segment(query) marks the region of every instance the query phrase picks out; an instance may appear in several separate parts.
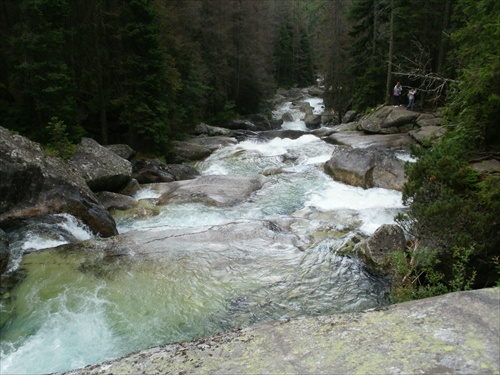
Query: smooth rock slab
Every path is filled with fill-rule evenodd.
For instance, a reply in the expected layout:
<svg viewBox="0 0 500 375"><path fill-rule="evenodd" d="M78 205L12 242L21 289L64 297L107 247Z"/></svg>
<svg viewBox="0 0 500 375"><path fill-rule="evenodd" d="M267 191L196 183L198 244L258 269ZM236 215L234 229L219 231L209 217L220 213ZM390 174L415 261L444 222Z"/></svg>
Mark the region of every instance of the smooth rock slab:
<svg viewBox="0 0 500 375"><path fill-rule="evenodd" d="M163 193L159 200L160 205L171 203L191 203L195 202L220 207L229 207L243 202L249 198L252 193L262 188L267 181L267 178L261 175L247 176L210 175L211 176L201 176L192 180L179 181L173 182L167 185L168 190Z"/></svg>
<svg viewBox="0 0 500 375"><path fill-rule="evenodd" d="M200 340L162 346L134 353L119 359L68 372L66 374L209 374L395 374L453 373L462 374L498 374L500 370L500 288L455 293L391 306L386 308L359 313L268 322L247 329L231 331Z"/></svg>
<svg viewBox="0 0 500 375"><path fill-rule="evenodd" d="M354 148L376 150L392 150L409 149L410 145L416 142L407 134L368 134L357 131L348 131L346 132L339 132L331 135L325 140L330 143L350 146Z"/></svg>

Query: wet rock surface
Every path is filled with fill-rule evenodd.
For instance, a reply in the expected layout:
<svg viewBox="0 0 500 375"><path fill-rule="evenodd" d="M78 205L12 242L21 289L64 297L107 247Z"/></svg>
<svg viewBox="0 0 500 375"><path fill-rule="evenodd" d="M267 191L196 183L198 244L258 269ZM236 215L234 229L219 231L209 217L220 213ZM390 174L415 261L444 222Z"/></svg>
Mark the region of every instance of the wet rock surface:
<svg viewBox="0 0 500 375"><path fill-rule="evenodd" d="M198 340L162 346L130 354L118 359L64 373L77 375L110 374L224 374L263 373L314 374L369 373L377 374L440 373L474 374L483 373L494 374L500 372L500 321L499 317L500 288L454 293L358 313L266 322L247 329L235 330Z"/></svg>
<svg viewBox="0 0 500 375"><path fill-rule="evenodd" d="M249 176L226 176L222 175L218 176L201 176L193 180L180 181L174 182L168 185L168 190L159 198L159 204L176 203L190 203L197 202L215 206L226 207L241 203L247 199L255 191L263 187L266 181L265 177L261 175Z"/></svg>

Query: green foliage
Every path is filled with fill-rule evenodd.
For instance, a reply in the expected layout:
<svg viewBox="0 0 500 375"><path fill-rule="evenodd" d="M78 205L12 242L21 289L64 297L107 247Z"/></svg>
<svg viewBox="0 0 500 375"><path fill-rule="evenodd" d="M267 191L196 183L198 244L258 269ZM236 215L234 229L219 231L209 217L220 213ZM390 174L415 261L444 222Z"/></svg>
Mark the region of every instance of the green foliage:
<svg viewBox="0 0 500 375"><path fill-rule="evenodd" d="M312 53L309 38L304 27L295 27L290 21L286 20L280 25L279 36L275 44L274 52L275 62L275 78L278 86L288 88L297 85L300 87L305 87L312 84L314 80L314 74Z"/></svg>
<svg viewBox="0 0 500 375"><path fill-rule="evenodd" d="M9 80L16 85L27 101L32 103L31 110L31 115L38 120L38 137L43 140L43 125L54 115L71 122L74 118L73 95L73 82L70 68L65 60L64 48L70 36L70 32L66 28L65 22L68 16L69 6L66 0L38 0L22 0L20 6L21 19L14 27L14 31L9 41L10 47L9 60L13 67L10 71ZM77 137L78 129L67 129L71 136Z"/></svg>
<svg viewBox="0 0 500 375"><path fill-rule="evenodd" d="M441 271L442 265L438 252L424 248L418 248L415 246L411 248L407 248L405 252L392 252L390 256L393 270L391 296L394 303L402 302L416 299L420 299L457 291L470 290L475 280L476 274L476 270L469 270L470 259L475 250L473 247L468 248L458 247L453 247L451 257L448 261L451 265L451 274L447 275Z"/></svg>
<svg viewBox="0 0 500 375"><path fill-rule="evenodd" d="M236 106L235 102L231 101L226 101L224 104L223 108L215 114L209 118L209 122L215 124L221 124L230 119L234 119L239 117L239 116L236 112Z"/></svg>
<svg viewBox="0 0 500 375"><path fill-rule="evenodd" d="M76 146L68 139L67 127L61 119L60 121L57 117L53 117L48 123L47 127L46 127L48 135L49 141L45 148L48 155L60 157L64 159L69 159L75 154Z"/></svg>
<svg viewBox="0 0 500 375"><path fill-rule="evenodd" d="M367 107L373 107L385 101L385 88L384 84L387 76L387 69L386 62L387 58L388 36L387 30L390 13L390 8L387 1L381 0L360 0L351 3L348 14L348 18L351 24L351 28L349 35L353 38L353 42L349 50L351 61L350 73L354 78L354 83L355 91L353 94L353 107L357 110L362 110Z"/></svg>
<svg viewBox="0 0 500 375"><path fill-rule="evenodd" d="M493 0L483 0L479 1L463 0L459 2L459 10L464 13L465 26L456 31L452 36L458 46L456 53L460 62L459 77L460 83L456 86L448 105L446 114L452 121L460 123L472 141L470 145L472 149L481 150L500 150L500 128L497 123L500 116L500 26L498 22L500 15L500 2Z"/></svg>
<svg viewBox="0 0 500 375"><path fill-rule="evenodd" d="M443 275L436 271L435 266L439 263L436 252L425 249L407 248L406 252L392 252L390 256L393 270L392 279L391 297L393 302L396 303L433 296L446 293L447 289L445 285L441 282Z"/></svg>
<svg viewBox="0 0 500 375"><path fill-rule="evenodd" d="M408 182L403 186L403 202L410 205L408 211L397 216L396 221L424 246L435 249L442 262L442 270L448 277L453 271L447 259L454 258L453 249L460 248L474 248L474 252L468 255L469 262L466 271L470 273L475 263L479 262L483 264L481 271L484 277L491 269L492 265L487 265L492 256L498 252L500 221L497 217L499 210L500 179L496 176L490 176L483 180L478 172L470 167L464 157L467 153L463 143L451 135L430 149L418 149L418 162L407 165Z"/></svg>
<svg viewBox="0 0 500 375"><path fill-rule="evenodd" d="M454 35L458 44L457 55L462 66L459 78L461 82L450 95L446 111L447 118L453 124L441 142L429 148L422 147L414 149L418 162L406 165L408 181L403 188L403 201L411 206L406 213L398 215L397 221L424 246L435 249L441 262L440 267L450 290L461 290L465 288L493 285L499 280L495 262L498 258L500 246L500 220L497 215L500 210L500 176L493 174L483 175L469 166L470 160L485 158L500 147L499 132L497 122L499 117L498 89L500 82L498 48L493 51L482 49L498 45L498 38L500 27L498 23L499 3L491 0L471 1L465 0L460 3L468 17L465 27ZM456 259L454 264L449 259Z"/></svg>

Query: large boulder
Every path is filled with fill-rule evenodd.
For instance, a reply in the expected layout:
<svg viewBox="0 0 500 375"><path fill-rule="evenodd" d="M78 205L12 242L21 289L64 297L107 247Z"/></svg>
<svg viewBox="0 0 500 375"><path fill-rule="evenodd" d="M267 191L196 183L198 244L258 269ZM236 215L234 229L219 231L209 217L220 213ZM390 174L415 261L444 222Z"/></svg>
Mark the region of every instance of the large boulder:
<svg viewBox="0 0 500 375"><path fill-rule="evenodd" d="M175 178L170 172L166 164L157 159L136 159L133 163L133 173L132 177L142 184L164 182L171 182L175 180Z"/></svg>
<svg viewBox="0 0 500 375"><path fill-rule="evenodd" d="M391 106L384 106L378 108L371 113L361 118L358 123L359 129L369 133L381 133L385 134L404 133L417 128L417 120L420 115L418 112L412 111L408 111L399 107L395 108Z"/></svg>
<svg viewBox="0 0 500 375"><path fill-rule="evenodd" d="M391 264L390 253L394 251L404 251L406 244L406 239L403 231L400 226L393 224L384 224L377 229L371 237L359 243L354 247L353 252L357 257L363 261L367 268L374 272L385 275L390 274Z"/></svg>
<svg viewBox="0 0 500 375"><path fill-rule="evenodd" d="M230 146L234 145L238 143L237 139L233 137L221 136L201 136L189 139L189 143L193 143L209 149L212 151L214 151L221 148Z"/></svg>
<svg viewBox="0 0 500 375"><path fill-rule="evenodd" d="M244 119L230 119L220 125L221 127L233 130L246 130L255 131L259 130L256 125L252 122L248 120Z"/></svg>
<svg viewBox="0 0 500 375"><path fill-rule="evenodd" d="M245 117L245 118L254 124L258 130L262 131L275 129L277 128L276 123L271 121L263 114L251 114L246 116Z"/></svg>
<svg viewBox="0 0 500 375"><path fill-rule="evenodd" d="M286 112L282 115L281 119L286 122L290 122L294 121L294 120L293 116L291 112Z"/></svg>
<svg viewBox="0 0 500 375"><path fill-rule="evenodd" d="M232 135L232 131L229 129L218 127L213 126L203 123L201 123L196 126L194 130L194 134L201 135L206 135L211 137L214 136L218 136L229 137Z"/></svg>
<svg viewBox="0 0 500 375"><path fill-rule="evenodd" d="M129 161L119 156L108 148L102 146L95 141L89 138L82 138L74 156L72 157L71 162L85 180L87 184L93 192L102 191L109 191L118 192L125 186L130 179L132 174L132 166Z"/></svg>
<svg viewBox="0 0 500 375"><path fill-rule="evenodd" d="M114 145L109 145L105 146L106 148L119 156L124 159L131 161L135 156L137 154L135 150L132 149L129 145L125 144L112 144Z"/></svg>
<svg viewBox="0 0 500 375"><path fill-rule="evenodd" d="M159 199L159 204L178 203L201 203L214 206L223 207L229 207L243 202L248 199L253 192L262 188L267 181L266 177L261 175L245 176L211 175L213 176L202 176L192 180L179 181L168 184L168 190Z"/></svg>
<svg viewBox="0 0 500 375"><path fill-rule="evenodd" d="M135 199L127 195L110 192L98 192L96 195L100 203L108 210L125 210L133 208L137 203Z"/></svg>
<svg viewBox="0 0 500 375"><path fill-rule="evenodd" d="M192 167L186 165L178 164L169 164L167 167L169 172L173 175L176 181L185 180L190 180L196 178L200 176L200 172L196 169Z"/></svg>
<svg viewBox="0 0 500 375"><path fill-rule="evenodd" d="M304 124L305 122L307 128L311 129L315 129L320 127L322 122L321 117L321 115L310 114L306 114L305 118L304 119Z"/></svg>
<svg viewBox="0 0 500 375"><path fill-rule="evenodd" d="M421 144L428 143L426 142L433 144L437 142L442 138L446 131L446 127L430 125L428 126L422 127L418 129L413 130L408 133L410 137L411 137L417 142Z"/></svg>
<svg viewBox="0 0 500 375"><path fill-rule="evenodd" d="M405 182L404 167L404 162L392 156L370 150L353 148L348 146L338 146L334 150L330 159L325 164L325 172L331 176L336 180L352 186L358 186L366 189L375 187L400 190Z"/></svg>
<svg viewBox="0 0 500 375"><path fill-rule="evenodd" d="M308 133L308 132L301 130L281 129L283 130L274 130L262 132L259 133L259 138L269 140L276 138L280 138L282 139L286 138L291 139L297 139Z"/></svg>
<svg viewBox="0 0 500 375"><path fill-rule="evenodd" d="M356 121L356 120L358 116L358 112L357 112L353 110L348 110L344 115L342 119L342 123L344 124Z"/></svg>
<svg viewBox="0 0 500 375"><path fill-rule="evenodd" d="M196 161L201 160L211 155L212 151L210 148L194 143L190 142L178 141L172 141L171 143L173 159L173 163L182 163L192 161Z"/></svg>
<svg viewBox="0 0 500 375"><path fill-rule="evenodd" d="M106 236L111 236L117 234L116 226L114 221L103 206L98 201L81 176L71 163L61 159L52 157L46 157L40 145L18 135L10 135L7 129L0 128L0 225L9 225L19 220L54 213L69 213L85 223L93 232Z"/></svg>

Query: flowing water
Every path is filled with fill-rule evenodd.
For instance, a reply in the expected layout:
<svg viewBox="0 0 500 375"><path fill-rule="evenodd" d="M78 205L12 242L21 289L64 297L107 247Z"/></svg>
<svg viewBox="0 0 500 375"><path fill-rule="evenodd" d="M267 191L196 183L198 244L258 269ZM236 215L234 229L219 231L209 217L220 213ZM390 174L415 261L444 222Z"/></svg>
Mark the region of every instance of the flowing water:
<svg viewBox="0 0 500 375"><path fill-rule="evenodd" d="M92 237L86 228L67 215L57 218L51 226L65 226L66 236L59 233L40 235L40 225L9 233L14 256L11 268L21 267L27 271L27 277L12 295L3 296L1 304L1 374L35 374L67 370L118 357L130 352L166 343L198 338L228 329L248 326L266 320L363 310L384 304L387 291L386 281L368 273L356 259L336 255L335 250L355 233L372 234L380 224L393 222L393 216L403 208L399 192L383 189L362 189L335 182L323 172L323 163L331 157L333 146L312 135L305 135L295 140L247 141L215 151L209 158L193 165L204 175L252 175L272 170L280 173L266 173L270 182L243 204L227 208L208 207L200 204L173 204L155 208L155 214L143 217L116 215L119 232L128 235L138 231L188 230L206 226L223 226L230 222L257 223L261 220L295 218L294 234L303 235L315 233L315 242L302 252L284 243L264 244L258 237L248 242L248 248L221 249L217 244L195 246L191 249L168 249L169 255L155 261L144 259L108 264L98 257L99 251L74 251L72 245L52 248L63 243L78 242ZM146 187L134 197L148 204L160 195L153 187ZM305 129L300 112L295 110L293 121L282 126L289 129ZM288 102L275 111L277 118L286 111L294 111ZM317 109L323 103L313 97L310 102Z"/></svg>

